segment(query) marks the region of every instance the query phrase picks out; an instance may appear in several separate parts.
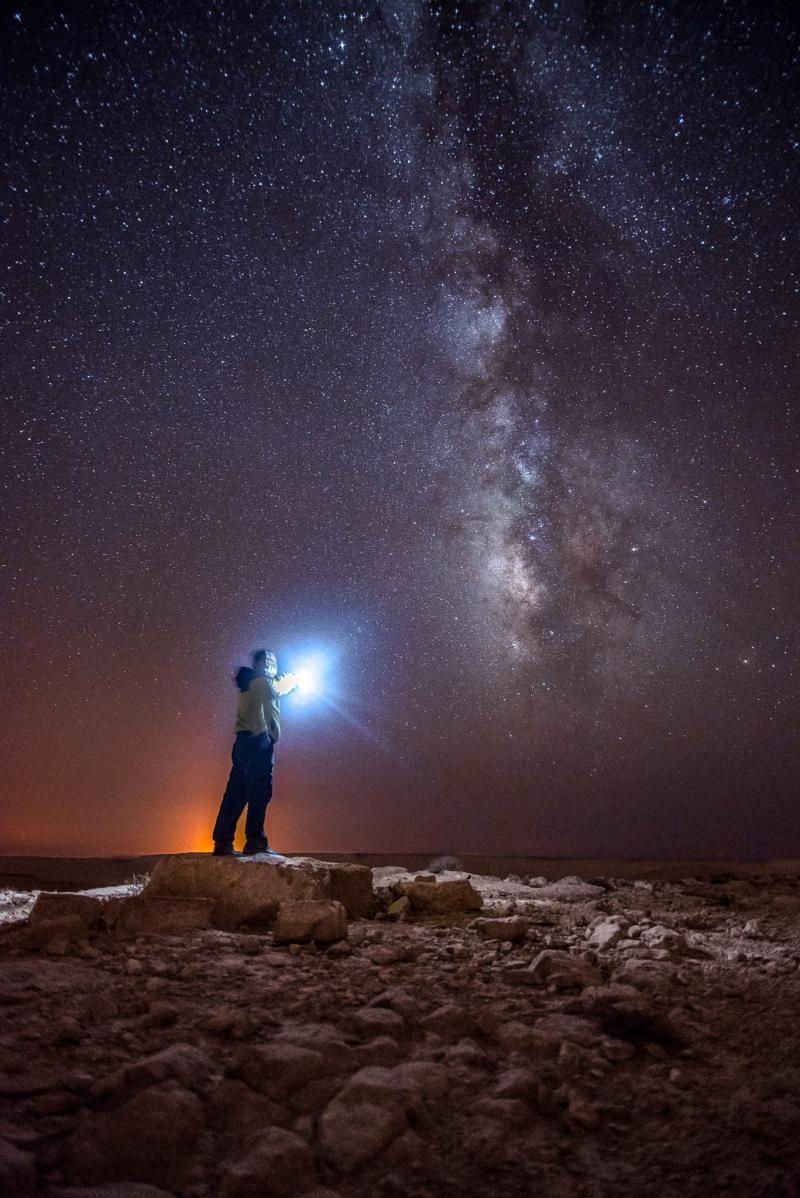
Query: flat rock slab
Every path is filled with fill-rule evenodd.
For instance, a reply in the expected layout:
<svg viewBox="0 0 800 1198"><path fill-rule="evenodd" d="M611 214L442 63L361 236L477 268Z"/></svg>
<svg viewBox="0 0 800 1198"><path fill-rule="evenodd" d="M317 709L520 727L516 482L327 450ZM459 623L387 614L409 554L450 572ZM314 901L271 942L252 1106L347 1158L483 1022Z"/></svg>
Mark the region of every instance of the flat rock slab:
<svg viewBox="0 0 800 1198"><path fill-rule="evenodd" d="M461 880L429 881L414 881L401 884L401 890L409 900L415 914L440 915L480 910L482 906L482 898L467 879Z"/></svg>
<svg viewBox="0 0 800 1198"><path fill-rule="evenodd" d="M229 930L245 925L257 926L273 923L281 903L291 900L331 900L341 903L350 918L370 918L375 908L371 871L367 867L345 863L331 863L308 858L285 859L278 862L260 859L187 855L176 855L159 862L142 894L142 898L211 898L210 924L214 927Z"/></svg>
<svg viewBox="0 0 800 1198"><path fill-rule="evenodd" d="M54 920L75 917L87 928L99 926L102 922L104 906L100 899L77 893L65 892L42 892L37 897L30 914L29 921L31 927L49 923Z"/></svg>
<svg viewBox="0 0 800 1198"><path fill-rule="evenodd" d="M212 898L189 896L153 896L144 895L123 899L115 911L116 918L113 924L114 930L121 935L144 935L148 934L181 935L208 928L214 904Z"/></svg>

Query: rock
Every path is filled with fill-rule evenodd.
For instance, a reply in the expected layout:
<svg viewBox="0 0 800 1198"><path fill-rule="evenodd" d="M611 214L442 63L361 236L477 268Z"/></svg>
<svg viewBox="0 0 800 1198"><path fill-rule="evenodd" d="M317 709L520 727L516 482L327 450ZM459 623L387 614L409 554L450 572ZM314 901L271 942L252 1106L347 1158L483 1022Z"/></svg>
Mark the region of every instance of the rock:
<svg viewBox="0 0 800 1198"><path fill-rule="evenodd" d="M212 1035L228 1037L234 1040L242 1040L250 1037L260 1030L263 1025L255 1015L237 1008L224 1008L213 1015L204 1023L204 1029Z"/></svg>
<svg viewBox="0 0 800 1198"><path fill-rule="evenodd" d="M416 1069L406 1065L390 1069L375 1067L364 1068L354 1075L340 1093L328 1104L320 1120L320 1135L324 1153L333 1167L343 1173L348 1173L385 1150L406 1126L407 1113L423 1101L426 1086L438 1089L440 1082L430 1071Z"/></svg>
<svg viewBox="0 0 800 1198"><path fill-rule="evenodd" d="M528 1069L511 1069L504 1072L498 1077L493 1090L494 1096L499 1099L521 1099L529 1102L535 1098L538 1092L539 1082L537 1075Z"/></svg>
<svg viewBox="0 0 800 1198"><path fill-rule="evenodd" d="M285 1094L300 1088L309 1082L333 1071L336 1066L326 1061L322 1053L293 1043L277 1039L266 1045L259 1045L240 1050L240 1056L231 1067L232 1075L244 1081L255 1090L280 1099Z"/></svg>
<svg viewBox="0 0 800 1198"><path fill-rule="evenodd" d="M400 887L404 895L409 898L414 913L432 915L452 914L478 910L482 907L482 898L467 879L424 882L413 881L400 883Z"/></svg>
<svg viewBox="0 0 800 1198"><path fill-rule="evenodd" d="M615 918L601 921L592 928L588 937L588 943L594 948L600 951L606 951L613 947L626 937L629 922Z"/></svg>
<svg viewBox="0 0 800 1198"><path fill-rule="evenodd" d="M592 1020L575 1015L558 1012L552 1012L536 1020L533 1029L537 1036L548 1041L564 1041L586 1047L595 1043L599 1037L599 1030L597 1026Z"/></svg>
<svg viewBox="0 0 800 1198"><path fill-rule="evenodd" d="M232 1078L224 1078L217 1083L208 1097L208 1116L210 1125L219 1133L230 1138L239 1147L243 1142L270 1125L288 1122L289 1114L282 1106L263 1094L257 1092L243 1082Z"/></svg>
<svg viewBox="0 0 800 1198"><path fill-rule="evenodd" d="M517 1098L484 1097L477 1100L472 1106L470 1113L471 1117L475 1116L488 1118L496 1121L511 1129L524 1127L530 1120L531 1113L526 1103Z"/></svg>
<svg viewBox="0 0 800 1198"><path fill-rule="evenodd" d="M589 1130L594 1130L599 1126L600 1118L597 1106L577 1092L572 1092L569 1097L567 1110L569 1118L579 1125Z"/></svg>
<svg viewBox="0 0 800 1198"><path fill-rule="evenodd" d="M320 1135L323 1152L333 1167L342 1173L348 1173L382 1153L406 1125L406 1118L401 1104L392 1096L384 1096L380 1102L352 1100L341 1094L329 1103L320 1119Z"/></svg>
<svg viewBox="0 0 800 1198"><path fill-rule="evenodd" d="M455 1039L472 1033L475 1029L474 1021L463 1008L453 1003L446 1003L419 1021L420 1025L424 1030L433 1032L445 1039Z"/></svg>
<svg viewBox="0 0 800 1198"><path fill-rule="evenodd" d="M301 943L311 941L330 942L342 940L347 937L347 913L341 902L330 900L283 900L280 905L276 922L274 935L276 943Z"/></svg>
<svg viewBox="0 0 800 1198"><path fill-rule="evenodd" d="M37 1172L34 1157L6 1140L0 1138L0 1194L15 1198L34 1198L37 1188Z"/></svg>
<svg viewBox="0 0 800 1198"><path fill-rule="evenodd" d="M626 961L614 971L613 978L616 983L631 985L639 989L647 989L659 993L668 993L674 978L675 968L669 962L631 959Z"/></svg>
<svg viewBox="0 0 800 1198"><path fill-rule="evenodd" d="M123 900L114 910L113 930L119 935L132 936L152 934L182 936L208 927L214 903L210 898L191 896L152 896L144 893Z"/></svg>
<svg viewBox="0 0 800 1198"><path fill-rule="evenodd" d="M586 882L576 877L566 877L555 882L537 887L537 899L548 899L559 902L584 902L600 897L605 894L604 888ZM533 885L539 880L535 878Z"/></svg>
<svg viewBox="0 0 800 1198"><path fill-rule="evenodd" d="M513 916L508 918L480 919L475 921L476 930L483 939L515 942L524 940L531 925L530 920L520 916Z"/></svg>
<svg viewBox="0 0 800 1198"><path fill-rule="evenodd" d="M324 1059L330 1071L343 1072L354 1068L356 1059L353 1049L342 1037L340 1031L332 1024L318 1023L284 1025L277 1034L273 1044L288 1043L320 1054Z"/></svg>
<svg viewBox="0 0 800 1198"><path fill-rule="evenodd" d="M202 1106L198 1098L187 1090L158 1086L142 1090L121 1107L112 1111L84 1112L67 1147L65 1164L68 1176L73 1182L136 1181L182 1190L191 1181L195 1155L204 1124Z"/></svg>
<svg viewBox="0 0 800 1198"><path fill-rule="evenodd" d="M397 1012L389 1008L377 1006L367 1006L355 1012L351 1018L352 1025L359 1033L372 1035L383 1034L394 1036L401 1035L405 1028L405 1019Z"/></svg>
<svg viewBox="0 0 800 1198"><path fill-rule="evenodd" d="M94 1187L52 1187L48 1192L50 1198L175 1198L172 1194L163 1189L148 1184L132 1182L117 1182Z"/></svg>
<svg viewBox="0 0 800 1198"><path fill-rule="evenodd" d="M394 944L392 945L377 945L368 949L368 956L375 964L384 965L402 963L415 960L419 951L417 947L410 944Z"/></svg>
<svg viewBox="0 0 800 1198"><path fill-rule="evenodd" d="M613 983L606 985L588 985L580 994L580 1005L584 1011L593 1013L605 1011L622 1002L636 1002L642 999L641 992L633 986L620 983Z"/></svg>
<svg viewBox="0 0 800 1198"><path fill-rule="evenodd" d="M352 946L345 940L341 940L331 944L327 953L328 957L336 959L352 956L353 952Z"/></svg>
<svg viewBox="0 0 800 1198"><path fill-rule="evenodd" d="M89 930L84 919L78 913L54 918L42 918L33 924L29 922L22 932L22 942L26 948L36 950L41 948L54 955L64 956L76 945L85 940Z"/></svg>
<svg viewBox="0 0 800 1198"><path fill-rule="evenodd" d="M94 1089L95 1096L119 1096L130 1090L137 1090L163 1083L174 1081L191 1090L203 1088L214 1072L213 1062L199 1049L187 1043L176 1043L158 1053L142 1059L127 1066L97 1083Z"/></svg>
<svg viewBox="0 0 800 1198"><path fill-rule="evenodd" d="M234 929L241 925L271 923L277 914L280 904L287 900L333 900L341 903L350 918L370 918L374 912L375 901L373 893L371 871L363 866L322 862L309 858L286 859L279 863L257 859L187 855L177 855L159 860L143 893L145 897L204 897L213 899L211 922L214 927Z"/></svg>
<svg viewBox="0 0 800 1198"><path fill-rule="evenodd" d="M179 1013L177 1007L171 1002L163 1000L153 1002L142 1022L144 1027L171 1027L177 1022Z"/></svg>
<svg viewBox="0 0 800 1198"><path fill-rule="evenodd" d="M417 1060L401 1063L391 1070L394 1083L404 1093L418 1092L423 1098L436 1099L445 1097L449 1091L450 1081L447 1069L433 1062Z"/></svg>
<svg viewBox="0 0 800 1198"><path fill-rule="evenodd" d="M55 920L77 917L85 929L100 927L103 919L104 903L100 899L78 893L62 892L42 892L37 897L29 917L29 926L34 927L43 923L51 923Z"/></svg>
<svg viewBox="0 0 800 1198"><path fill-rule="evenodd" d="M412 912L412 906L411 901L407 895L403 895L390 904L386 912L387 916L392 919L403 920L409 917Z"/></svg>
<svg viewBox="0 0 800 1198"><path fill-rule="evenodd" d="M314 1179L314 1162L308 1145L300 1136L284 1128L272 1127L264 1131L243 1157L239 1156L226 1166L218 1192L219 1198L284 1198L305 1191Z"/></svg>
<svg viewBox="0 0 800 1198"><path fill-rule="evenodd" d="M416 1016L419 1010L419 1002L404 989L400 987L396 987L384 991L372 998L367 1005L372 1006L386 1006L396 1011L406 1019L411 1019Z"/></svg>
<svg viewBox="0 0 800 1198"><path fill-rule="evenodd" d="M371 1067L375 1066L390 1068L399 1064L403 1057L403 1051L397 1039L391 1036L379 1035L355 1046L354 1050L359 1067Z"/></svg>
<svg viewBox="0 0 800 1198"><path fill-rule="evenodd" d="M560 990L581 989L586 986L599 983L602 979L599 971L586 959L563 951L547 949L540 952L530 965L528 972L536 983L551 985Z"/></svg>
<svg viewBox="0 0 800 1198"><path fill-rule="evenodd" d="M495 1037L507 1053L513 1052L535 1057L544 1057L557 1055L563 1042L587 1046L594 1044L600 1038L600 1030L593 1022L580 1017L558 1013L552 1013L530 1024L515 1020L502 1024L495 1030Z"/></svg>

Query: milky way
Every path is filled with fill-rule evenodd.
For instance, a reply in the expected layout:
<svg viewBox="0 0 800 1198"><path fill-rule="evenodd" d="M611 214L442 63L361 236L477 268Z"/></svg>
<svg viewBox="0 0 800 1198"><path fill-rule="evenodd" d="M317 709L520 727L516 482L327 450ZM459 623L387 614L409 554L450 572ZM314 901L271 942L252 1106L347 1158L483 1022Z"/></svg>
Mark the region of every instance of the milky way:
<svg viewBox="0 0 800 1198"><path fill-rule="evenodd" d="M3 18L5 141L2 200L3 565L7 833L5 848L59 850L88 852L201 846L225 775L233 667L262 641L287 658L307 645L330 654L329 703L287 713L272 819L287 848L386 848L647 854L797 852L797 410L797 26L760 5L416 4L168 4L152 12L125 3L11 11Z"/></svg>

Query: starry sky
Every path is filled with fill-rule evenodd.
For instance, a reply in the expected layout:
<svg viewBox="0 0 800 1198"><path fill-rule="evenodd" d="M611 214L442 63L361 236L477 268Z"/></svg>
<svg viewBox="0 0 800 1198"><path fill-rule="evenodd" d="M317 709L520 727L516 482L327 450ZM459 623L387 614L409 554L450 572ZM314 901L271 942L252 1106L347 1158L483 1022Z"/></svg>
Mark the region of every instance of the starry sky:
<svg viewBox="0 0 800 1198"><path fill-rule="evenodd" d="M313 657L323 671L322 694L286 698L267 832L286 851L406 851L704 857L798 856L798 230L797 25L772 3L529 2L311 1L42 3L2 7L2 182L0 186L0 364L2 852L87 855L205 849L227 772L236 695L230 673L262 644L287 668Z"/></svg>

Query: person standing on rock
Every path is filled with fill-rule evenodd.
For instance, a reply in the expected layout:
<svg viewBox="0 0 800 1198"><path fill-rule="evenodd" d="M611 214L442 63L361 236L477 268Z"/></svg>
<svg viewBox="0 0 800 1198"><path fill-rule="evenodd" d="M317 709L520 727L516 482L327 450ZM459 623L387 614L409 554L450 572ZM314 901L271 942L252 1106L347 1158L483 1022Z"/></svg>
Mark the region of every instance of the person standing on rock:
<svg viewBox="0 0 800 1198"><path fill-rule="evenodd" d="M266 809L271 799L274 758L274 747L280 735L280 697L276 688L277 662L273 652L261 648L252 654L253 668L243 667L236 673L236 683L240 691L237 707L231 771L213 831L214 855L226 856L234 855L234 841L237 823L246 806L247 812L245 829L246 841L243 852L248 856L270 852L264 825Z"/></svg>

